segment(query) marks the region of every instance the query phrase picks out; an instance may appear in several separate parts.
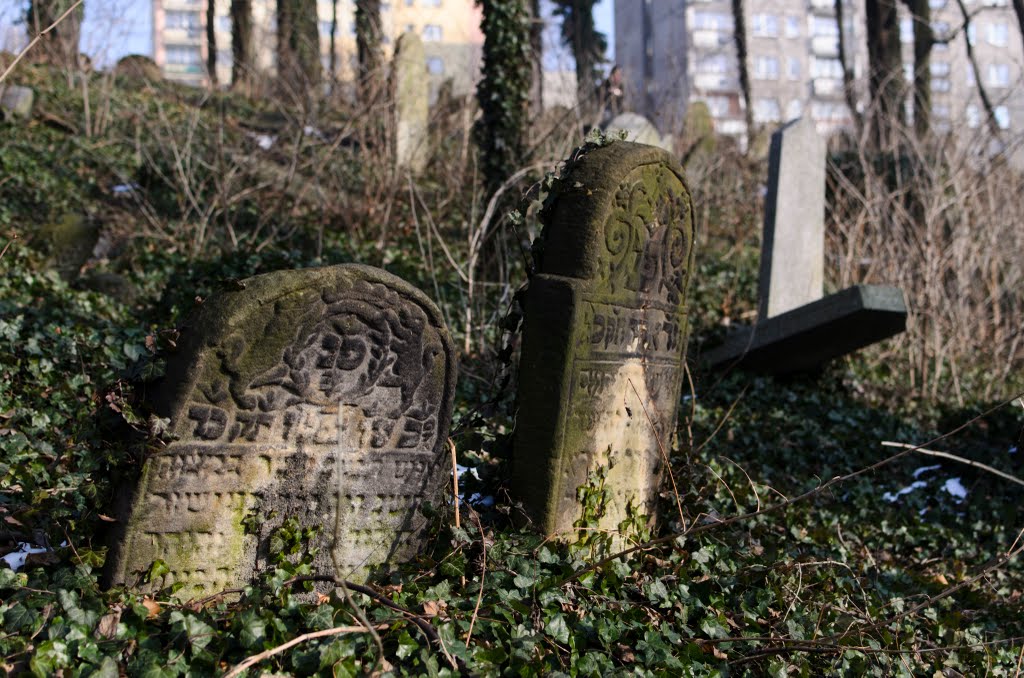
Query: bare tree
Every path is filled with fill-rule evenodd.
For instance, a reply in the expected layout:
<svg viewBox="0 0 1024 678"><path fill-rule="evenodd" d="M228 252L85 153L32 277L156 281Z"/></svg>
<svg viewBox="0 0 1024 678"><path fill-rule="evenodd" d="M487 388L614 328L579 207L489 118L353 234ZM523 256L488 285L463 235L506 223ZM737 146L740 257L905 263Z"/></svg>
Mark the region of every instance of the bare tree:
<svg viewBox="0 0 1024 678"><path fill-rule="evenodd" d="M531 115L535 117L540 115L543 111L543 48L542 41L544 25L541 9L541 0L530 0L528 7L530 18L530 41L531 77L530 100Z"/></svg>
<svg viewBox="0 0 1024 678"><path fill-rule="evenodd" d="M747 64L747 54L745 20L743 0L731 0L731 6L734 24L734 41L737 57L739 83L744 103L744 114L747 133L748 149L753 139L754 127L749 72Z"/></svg>
<svg viewBox="0 0 1024 678"><path fill-rule="evenodd" d="M247 87L251 82L254 71L253 25L251 0L231 0L230 7L232 46L232 87Z"/></svg>
<svg viewBox="0 0 1024 678"><path fill-rule="evenodd" d="M355 0L355 15L359 86L359 99L367 103L379 89L382 70L381 44L382 40L381 13L381 0Z"/></svg>
<svg viewBox="0 0 1024 678"><path fill-rule="evenodd" d="M318 24L317 0L277 0L277 43L279 76L287 83L302 83L304 88L311 88L319 82L321 69Z"/></svg>
<svg viewBox="0 0 1024 678"><path fill-rule="evenodd" d="M206 35L207 61L206 65L209 84L212 88L218 86L217 67L217 53L216 30L215 22L216 16L216 0L207 0L206 9L206 25L205 29Z"/></svg>
<svg viewBox="0 0 1024 678"><path fill-rule="evenodd" d="M930 58L932 49L935 43L935 38L931 23L931 16L929 0L904 0L912 17L914 54L913 75L914 127L919 138L924 138L930 130L931 110L931 77Z"/></svg>
<svg viewBox="0 0 1024 678"><path fill-rule="evenodd" d="M562 38L564 43L571 48L576 63L577 89L578 101L588 118L595 101L596 81L598 74L598 66L603 60L607 45L607 37L597 30L593 18L593 7L597 4L596 0L554 0L555 12L562 20Z"/></svg>
<svg viewBox="0 0 1024 678"><path fill-rule="evenodd" d="M897 5L897 0L866 0L865 4L869 69L868 85L870 98L873 103L869 120L875 142L882 147L892 136L894 129L905 125L905 116L903 104L905 95Z"/></svg>
<svg viewBox="0 0 1024 678"><path fill-rule="evenodd" d="M41 60L67 67L77 65L82 20L84 15L84 3L82 3L41 39L34 54ZM52 24L74 5L75 0L32 0L28 6L27 23L28 38L31 40Z"/></svg>
<svg viewBox="0 0 1024 678"><path fill-rule="evenodd" d="M862 128L863 121L857 106L854 73L849 63L847 55L845 15L843 0L835 0L834 4L838 31L838 56L843 74L843 80L844 98L858 132Z"/></svg>
<svg viewBox="0 0 1024 678"><path fill-rule="evenodd" d="M985 110L987 124L993 136L997 139L1001 137L1000 130L992 103L983 85L980 69L973 51L973 47L970 37L971 16L966 7L963 0L957 0L958 7L961 13L963 24L962 28L967 56L973 72L980 99Z"/></svg>

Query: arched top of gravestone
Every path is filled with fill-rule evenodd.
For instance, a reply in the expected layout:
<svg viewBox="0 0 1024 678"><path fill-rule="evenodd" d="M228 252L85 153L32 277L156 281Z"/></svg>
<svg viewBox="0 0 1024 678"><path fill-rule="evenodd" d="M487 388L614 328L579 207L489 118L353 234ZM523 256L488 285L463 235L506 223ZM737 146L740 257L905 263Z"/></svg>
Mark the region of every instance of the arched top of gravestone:
<svg viewBox="0 0 1024 678"><path fill-rule="evenodd" d="M594 286L613 296L645 296L645 292L666 298L671 303L680 302L687 285L692 267L694 229L692 201L681 166L668 152L652 146L619 141L591 150L572 162L559 182L556 196L545 212L538 273L593 281Z"/></svg>
<svg viewBox="0 0 1024 678"><path fill-rule="evenodd" d="M626 140L637 143L650 145L669 150L672 142L670 134L662 137L657 128L652 122L642 115L634 112L625 112L618 115L605 126L606 135L614 136L623 131L627 134Z"/></svg>
<svg viewBox="0 0 1024 678"><path fill-rule="evenodd" d="M358 400L373 388L383 386L397 401L393 406L404 409L423 397L417 392L427 388L438 406L438 431L448 430L457 370L455 349L437 306L420 290L382 269L354 264L274 272L248 278L203 304L180 328L179 349L169 358L165 380L155 405L158 412L172 420L172 433L187 437L193 424L183 412L196 398L229 403L232 408L264 411L290 406L285 402L268 402L267 395L284 391L295 394L293 399L315 405L332 406ZM362 393L343 393L328 386L332 383L351 382L351 375L331 372L363 370L358 379ZM341 335L344 345L330 348L336 359L330 366L321 360L324 349L316 341ZM435 452L443 450L444 438L437 438ZM376 355L385 346L389 355Z"/></svg>
<svg viewBox="0 0 1024 678"><path fill-rule="evenodd" d="M425 54L422 40L418 34L412 31L406 31L401 34L396 41L395 50L395 62L402 64L403 68L417 67L424 72L418 75L424 75L426 70Z"/></svg>

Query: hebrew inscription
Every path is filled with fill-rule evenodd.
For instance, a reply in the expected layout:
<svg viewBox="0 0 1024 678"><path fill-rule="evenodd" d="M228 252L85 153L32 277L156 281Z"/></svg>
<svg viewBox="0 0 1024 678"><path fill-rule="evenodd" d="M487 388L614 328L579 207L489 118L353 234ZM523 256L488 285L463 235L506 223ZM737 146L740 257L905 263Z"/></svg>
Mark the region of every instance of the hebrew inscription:
<svg viewBox="0 0 1024 678"><path fill-rule="evenodd" d="M316 529L314 566L321 572L348 579L365 577L373 568L412 556L420 546L425 519L419 509L425 501L436 502L448 468L440 462L450 422L455 374L454 350L436 308L423 294L386 272L360 266L335 267L274 273L243 281L244 289L205 303L198 316L183 331L183 350L169 363L163 408L170 416L176 440L146 461L133 498L125 532L114 552L108 576L112 583L135 583L154 561L163 560L171 571L148 584L151 589L182 583L178 596L184 598L245 584L273 560L268 550L271 533L289 518Z"/></svg>
<svg viewBox="0 0 1024 678"><path fill-rule="evenodd" d="M538 274L533 277L527 299L513 475L514 486L535 520L547 532L568 536L581 513L576 491L598 467L604 467L610 497L600 527L613 531L630 514L652 516L663 469L664 450L669 451L675 429L687 337L686 294L692 267L693 221L691 199L678 166L668 154L652 147L628 143L615 143L586 153L562 180L563 191L546 212Z"/></svg>

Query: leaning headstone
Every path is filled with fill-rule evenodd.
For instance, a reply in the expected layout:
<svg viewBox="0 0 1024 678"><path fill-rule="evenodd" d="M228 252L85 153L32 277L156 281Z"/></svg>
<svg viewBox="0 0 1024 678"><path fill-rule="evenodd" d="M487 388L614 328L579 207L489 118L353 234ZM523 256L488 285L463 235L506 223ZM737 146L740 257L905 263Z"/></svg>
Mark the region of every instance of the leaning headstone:
<svg viewBox="0 0 1024 678"><path fill-rule="evenodd" d="M421 172L427 164L429 103L428 84L424 47L417 33L407 32L401 35L396 44L394 63L396 132L396 164L415 173Z"/></svg>
<svg viewBox="0 0 1024 678"><path fill-rule="evenodd" d="M145 461L122 534L109 561L107 583L133 585L157 559L168 569L142 588L149 590L180 584L177 597L184 598L246 584L273 562L271 536L286 519L303 529L314 528L315 572L360 580L373 570L410 557L424 543L424 504L444 501L439 494L450 472L444 452L451 416L456 373L454 349L437 308L423 293L385 271L357 265L340 266L265 274L235 283L236 289L206 301L181 331L180 348L168 363L166 381L155 409L169 419L174 441Z"/></svg>
<svg viewBox="0 0 1024 678"><path fill-rule="evenodd" d="M627 141L655 146L671 152L673 143L671 135L661 136L656 127L646 118L639 114L631 112L624 112L612 119L607 125L604 130L607 135L614 137L620 132L625 132Z"/></svg>
<svg viewBox="0 0 1024 678"><path fill-rule="evenodd" d="M760 319L764 320L821 298L824 290L824 237L826 145L810 118L802 118L787 124L772 136L769 157L768 181L763 232L759 289Z"/></svg>
<svg viewBox="0 0 1024 678"><path fill-rule="evenodd" d="M761 257L759 288L759 318L756 326L740 328L702 357L711 367L738 366L755 371L778 374L813 370L830 360L900 333L905 329L907 312L902 291L892 286L858 285L824 297L824 236L826 145L810 119L799 119L788 124L772 135L769 156L769 169Z"/></svg>
<svg viewBox="0 0 1024 678"><path fill-rule="evenodd" d="M513 464L513 487L536 523L547 533L569 536L582 511L576 491L602 472L610 495L599 526L614 531L629 514L653 516L665 454L670 448L675 430L688 328L686 294L693 267L693 218L691 200L680 166L665 150L621 141L586 152L558 183L560 192L544 213L545 228L540 240L538 273L532 277L526 299L523 353L519 371L518 412Z"/></svg>
<svg viewBox="0 0 1024 678"><path fill-rule="evenodd" d="M34 93L32 89L27 87L14 85L9 85L4 87L0 96L0 113L5 119L24 118L30 118L34 102Z"/></svg>

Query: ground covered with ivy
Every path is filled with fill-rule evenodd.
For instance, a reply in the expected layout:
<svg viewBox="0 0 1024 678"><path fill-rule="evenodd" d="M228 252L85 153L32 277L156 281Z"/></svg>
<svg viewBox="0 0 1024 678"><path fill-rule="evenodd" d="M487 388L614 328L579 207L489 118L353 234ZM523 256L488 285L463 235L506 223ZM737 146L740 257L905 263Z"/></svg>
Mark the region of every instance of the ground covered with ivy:
<svg viewBox="0 0 1024 678"><path fill-rule="evenodd" d="M465 355L453 437L463 468L458 525L451 504L433 508L431 548L400 570L383 573L364 586L328 581L309 567L308 534L288 523L274 536L278 563L254 585L182 604L167 590L151 597L99 586L115 488L136 470L161 426L146 410L146 387L163 370L162 352L174 339L174 326L195 303L233 280L267 270L351 261L382 265L433 292L450 315L458 316L458 296L449 277L427 268L409 228L373 243L340 229L317 233L316 210L291 209L304 228L276 247L211 247L199 254L150 234L130 239L123 254L95 263L92 277L68 275L42 233L45 223L79 203L100 214L129 212L110 187L133 181L155 219L188 221L137 146L74 134L75 91L55 84L41 105L58 119L0 127L0 208L0 271L0 552L14 562L21 543L44 547L15 570L0 564L0 671L41 676L380 675L1018 675L1024 655L1021 454L1024 407L1008 389L1005 402L968 402L965 406L887 398L892 377L863 360L840 361L818 374L785 380L699 370L700 339L719 331L724 309L753 306L756 248L720 260L704 254L694 293L693 388L686 388L672 466L657 525L636 518L622 525L624 539L587 529L601 513L605 491L599 474L580 490L582 538L573 544L547 540L532 530L504 489L515 396L495 365L515 351ZM153 116L175 116L170 96L148 102ZM125 296L93 284L101 273L115 273ZM423 191L445 192L444 183L429 176ZM360 191L361 173L338 169ZM255 205L239 203L239 224Z"/></svg>

